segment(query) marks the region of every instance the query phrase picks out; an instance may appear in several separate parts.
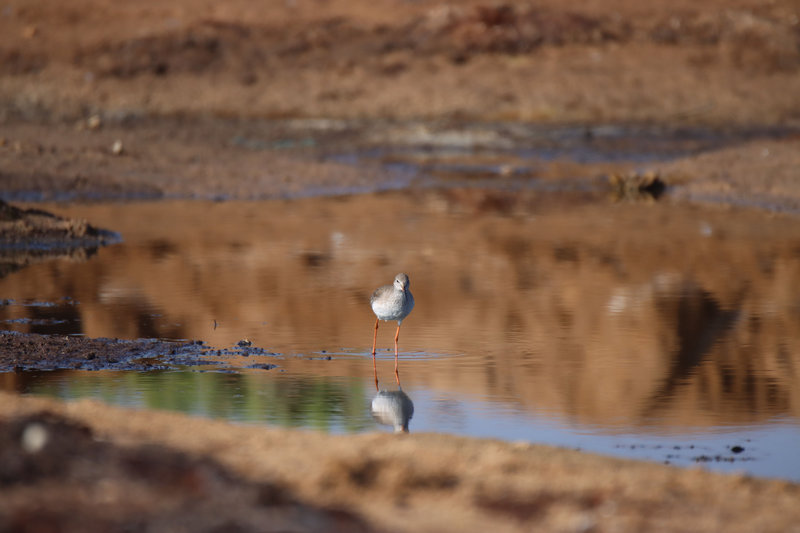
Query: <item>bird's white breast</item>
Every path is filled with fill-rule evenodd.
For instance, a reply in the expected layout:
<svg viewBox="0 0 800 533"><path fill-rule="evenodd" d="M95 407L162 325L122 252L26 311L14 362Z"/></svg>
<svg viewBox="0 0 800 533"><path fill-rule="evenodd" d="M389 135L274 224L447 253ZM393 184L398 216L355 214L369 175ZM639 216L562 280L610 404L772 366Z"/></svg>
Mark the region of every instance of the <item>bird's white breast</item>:
<svg viewBox="0 0 800 533"><path fill-rule="evenodd" d="M378 318L385 321L396 320L402 320L410 313L414 305L413 295L408 291L404 292L398 290L394 290L389 293L381 295L383 297L375 298L371 302L373 311Z"/></svg>

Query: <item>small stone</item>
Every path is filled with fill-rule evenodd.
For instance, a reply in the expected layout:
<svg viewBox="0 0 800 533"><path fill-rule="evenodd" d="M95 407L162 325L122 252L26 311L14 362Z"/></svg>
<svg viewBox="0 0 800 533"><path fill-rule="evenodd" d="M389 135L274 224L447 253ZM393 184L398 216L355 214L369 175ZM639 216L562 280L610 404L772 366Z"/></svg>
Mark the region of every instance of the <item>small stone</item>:
<svg viewBox="0 0 800 533"><path fill-rule="evenodd" d="M744 451L745 449L744 447L737 445L736 445L731 448L731 452L737 454L738 454Z"/></svg>
<svg viewBox="0 0 800 533"><path fill-rule="evenodd" d="M49 437L47 430L45 427L38 423L31 423L25 427L22 435L21 442L23 448L26 452L31 454L39 452L45 445Z"/></svg>
<svg viewBox="0 0 800 533"><path fill-rule="evenodd" d="M91 116L87 120L86 125L90 130L94 130L99 129L102 125L102 121L99 115L96 114Z"/></svg>
<svg viewBox="0 0 800 533"><path fill-rule="evenodd" d="M498 169L498 174L501 176L506 177L510 176L514 174L515 170L513 166L509 164L502 164Z"/></svg>
<svg viewBox="0 0 800 533"><path fill-rule="evenodd" d="M118 155L122 154L123 150L123 146L122 141L118 139L113 144L111 150L114 155Z"/></svg>

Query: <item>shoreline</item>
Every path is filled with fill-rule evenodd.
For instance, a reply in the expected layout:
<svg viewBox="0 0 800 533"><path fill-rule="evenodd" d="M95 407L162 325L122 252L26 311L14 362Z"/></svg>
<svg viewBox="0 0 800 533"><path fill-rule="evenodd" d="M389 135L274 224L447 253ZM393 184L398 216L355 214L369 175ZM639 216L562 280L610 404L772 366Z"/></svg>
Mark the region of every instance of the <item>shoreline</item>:
<svg viewBox="0 0 800 533"><path fill-rule="evenodd" d="M167 412L135 410L109 406L90 400L65 402L0 393L0 421L42 413L83 424L102 441L129 449L155 445L216 462L244 482L268 483L322 509L340 509L365 520L369 530L412 531L475 531L491 526L500 531L522 531L534 526L549 530L570 530L583 524L602 529L614 526L625 532L646 529L717 531L785 530L800 519L796 505L800 485L787 482L677 468L543 446L431 434L390 435L373 433L351 436L333 436L320 433L236 424Z"/></svg>

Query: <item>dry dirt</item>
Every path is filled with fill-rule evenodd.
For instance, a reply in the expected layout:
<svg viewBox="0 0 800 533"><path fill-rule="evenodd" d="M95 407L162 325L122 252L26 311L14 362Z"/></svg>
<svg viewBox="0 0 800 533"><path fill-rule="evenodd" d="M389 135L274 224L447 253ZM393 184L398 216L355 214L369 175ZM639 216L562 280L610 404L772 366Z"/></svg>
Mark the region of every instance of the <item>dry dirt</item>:
<svg viewBox="0 0 800 533"><path fill-rule="evenodd" d="M212 531L225 518L230 529L247 531L270 530L271 520L252 528L253 519L270 512L270 502L286 515L281 500L310 502L327 521L326 509L345 509L367 521L369 529L403 531L751 531L790 531L800 520L798 485L627 461L541 446L476 440L436 434L333 436L318 433L236 425L175 414L125 410L87 401L65 404L49 400L1 394L0 418L16 430L24 451L13 440L2 450L12 458L22 458L29 471L5 467L7 497L0 504L0 516L41 516L44 521L66 516L73 525L84 514L103 517L112 531L131 525L147 530L148 520L132 514L129 505L179 531ZM50 422L44 425L46 444L37 451L25 436L42 416ZM80 460L65 454L64 463L50 464L48 454L57 452L61 445L78 451ZM112 457L121 456L138 467L132 475ZM179 501L159 501L152 493L174 487L167 495ZM67 502L58 488L78 480L81 491L70 486ZM211 516L207 521L196 522L198 508ZM305 531L304 523L296 520L288 530ZM65 505L83 511L75 516L63 510ZM225 512L225 504L233 499L236 507ZM260 497L268 486L266 502ZM220 508L222 515L208 512Z"/></svg>
<svg viewBox="0 0 800 533"><path fill-rule="evenodd" d="M501 2L467 0L456 3L392 0L376 5L366 0L273 0L268 2L183 0L166 4L153 0L127 5L105 0L80 0L56 7L45 0L13 1L5 2L0 19L0 100L5 113L25 116L79 117L95 109L118 117L148 114L208 114L251 117L450 118L563 122L634 121L676 121L732 125L797 123L800 92L797 1L720 0L637 3L630 0L513 1Z"/></svg>
<svg viewBox="0 0 800 533"><path fill-rule="evenodd" d="M794 211L800 206L800 5L795 1L718 0L639 3L628 0L506 2L304 1L271 2L187 0L122 3L105 0L80 0L66 4L35 0L10 0L0 6L0 184L4 199L256 198L380 188L385 177L376 164L357 168L309 156L308 150L255 150L231 140L253 136L281 143L288 135L265 133L261 119L304 120L322 137L335 140L346 121L424 121L458 130L465 121L529 121L547 124L656 124L673 130L696 126L719 132L755 129L770 135L651 167L663 177L673 198L730 203ZM106 530L272 530L529 531L789 531L800 522L798 485L676 469L549 448L430 435L367 435L343 437L228 424L167 413L131 412L91 402L66 403L4 394L0 397L0 488L0 531L84 530L99 524ZM19 358L20 343L38 343L30 336L4 338L6 357ZM42 339L37 352L68 348L60 339ZM631 169L625 166L586 170L584 176ZM109 344L87 338L84 355Z"/></svg>

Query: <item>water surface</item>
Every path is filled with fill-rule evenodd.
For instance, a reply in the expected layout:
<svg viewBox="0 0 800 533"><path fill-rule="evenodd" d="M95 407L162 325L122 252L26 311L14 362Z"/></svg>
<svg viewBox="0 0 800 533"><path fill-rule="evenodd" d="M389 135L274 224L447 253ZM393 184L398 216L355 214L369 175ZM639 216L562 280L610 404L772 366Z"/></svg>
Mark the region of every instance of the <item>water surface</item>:
<svg viewBox="0 0 800 533"><path fill-rule="evenodd" d="M370 351L374 319L368 304L369 292L403 270L409 273L417 305L400 332L402 388L415 403L411 431L437 431L543 443L650 460L800 480L794 442L800 442L800 299L800 229L793 218L742 210L651 204L617 204L592 195L452 188L349 197L260 202L173 202L55 206L56 212L83 217L122 234L124 243L99 250L93 257L40 262L0 278L0 327L18 331L98 337L202 339L214 347L228 347L245 338L269 353L250 357L220 357L221 365L145 373L57 372L3 374L4 389L69 398L89 396L124 405L164 408L240 421L348 432L376 430L369 408L375 389ZM395 326L386 323L379 332L378 376L381 388L396 388L390 349ZM271 370L247 367L255 364L276 364Z"/></svg>

